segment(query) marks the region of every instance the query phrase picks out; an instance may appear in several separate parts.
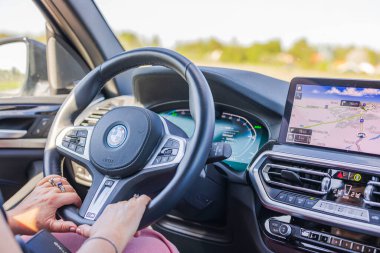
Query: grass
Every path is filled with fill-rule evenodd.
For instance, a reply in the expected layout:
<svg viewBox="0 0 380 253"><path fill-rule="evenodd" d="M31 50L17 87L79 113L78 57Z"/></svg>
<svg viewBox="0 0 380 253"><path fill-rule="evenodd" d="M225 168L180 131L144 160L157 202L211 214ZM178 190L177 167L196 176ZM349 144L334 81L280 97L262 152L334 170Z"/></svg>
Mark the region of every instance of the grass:
<svg viewBox="0 0 380 253"><path fill-rule="evenodd" d="M5 92L11 90L16 90L20 89L21 86L19 81L0 81L0 92Z"/></svg>

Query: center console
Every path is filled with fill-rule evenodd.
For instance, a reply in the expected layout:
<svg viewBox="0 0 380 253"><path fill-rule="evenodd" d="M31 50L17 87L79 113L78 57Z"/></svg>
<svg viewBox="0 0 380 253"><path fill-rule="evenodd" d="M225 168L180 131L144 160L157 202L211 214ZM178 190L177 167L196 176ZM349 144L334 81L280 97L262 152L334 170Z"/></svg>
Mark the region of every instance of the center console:
<svg viewBox="0 0 380 253"><path fill-rule="evenodd" d="M278 151L273 150L262 153L251 168L250 176L261 201L265 207L279 213L293 217L288 221L280 221L275 217L266 218L265 229L270 234L286 240L290 240L303 244L304 247L316 245L334 249L338 247L340 251L348 251L363 248L357 252L375 252L376 247L380 247L376 240L380 235L380 182L377 168L371 166L348 163L341 161L329 160L322 158L284 153L286 151L292 152L292 149L287 150L285 145ZM301 222L300 224L292 223L292 221L306 221L308 225L315 224L311 227L306 226ZM361 242L357 235L367 235L368 240ZM348 231L356 236L347 237ZM323 230L319 229L323 224Z"/></svg>
<svg viewBox="0 0 380 253"><path fill-rule="evenodd" d="M251 181L264 207L272 211L272 215L264 215L262 228L269 237L297 248L315 252L380 252L380 91L380 83L368 81L296 78L291 83L280 136L279 143L259 155L250 167L249 173Z"/></svg>

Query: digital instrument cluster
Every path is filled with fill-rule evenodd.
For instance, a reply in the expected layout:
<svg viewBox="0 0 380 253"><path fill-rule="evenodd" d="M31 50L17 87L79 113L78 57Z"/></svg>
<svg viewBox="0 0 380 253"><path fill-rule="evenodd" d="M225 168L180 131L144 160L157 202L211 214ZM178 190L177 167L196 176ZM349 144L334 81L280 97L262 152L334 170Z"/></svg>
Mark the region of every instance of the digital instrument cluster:
<svg viewBox="0 0 380 253"><path fill-rule="evenodd" d="M245 171L252 159L258 150L268 139L268 133L265 127L261 124L257 122L238 115L227 112L217 112L214 135L214 142L225 142L230 144L232 149L232 156L223 162L228 165L233 169L239 171ZM194 123L189 110L187 109L178 109L161 113L162 116L178 126L190 137L192 136L194 129Z"/></svg>

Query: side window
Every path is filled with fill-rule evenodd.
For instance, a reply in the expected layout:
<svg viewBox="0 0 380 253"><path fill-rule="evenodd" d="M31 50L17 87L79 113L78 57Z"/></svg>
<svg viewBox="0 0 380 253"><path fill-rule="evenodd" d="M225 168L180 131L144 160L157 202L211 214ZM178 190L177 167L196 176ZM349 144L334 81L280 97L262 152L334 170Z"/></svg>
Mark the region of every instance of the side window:
<svg viewBox="0 0 380 253"><path fill-rule="evenodd" d="M46 23L44 18L41 13L32 1L0 1L0 97L18 97L37 96L39 97L57 95L68 94L74 86L76 82L82 78L88 71L87 67L76 53L64 42L54 37L54 33ZM45 36L49 33L49 37Z"/></svg>

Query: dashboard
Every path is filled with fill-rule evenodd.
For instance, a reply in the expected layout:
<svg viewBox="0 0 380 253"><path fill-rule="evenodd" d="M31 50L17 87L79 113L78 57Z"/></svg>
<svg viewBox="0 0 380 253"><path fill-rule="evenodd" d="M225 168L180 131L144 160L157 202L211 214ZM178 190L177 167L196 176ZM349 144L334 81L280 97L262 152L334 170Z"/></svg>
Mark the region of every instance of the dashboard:
<svg viewBox="0 0 380 253"><path fill-rule="evenodd" d="M231 157L224 161L222 161L232 169L238 171L245 171L253 158L262 145L266 143L268 139L268 132L265 126L261 123L251 118L247 118L240 115L224 111L217 111L216 115L214 137L213 142L222 142L229 143L232 149L232 153ZM194 122L188 109L174 109L176 110L171 110L160 113L160 115L181 128L186 133L188 137L192 136L194 129Z"/></svg>
<svg viewBox="0 0 380 253"><path fill-rule="evenodd" d="M216 107L214 142L225 142L230 144L233 152L230 158L222 162L225 166L207 166L204 177L194 187L183 205L173 215L182 219L167 218L160 224L166 231L183 226L180 234L186 234L189 227L202 230L200 234L187 234L201 240L206 237L217 244L226 233L223 228L236 225L235 238L245 238L233 246L246 249L263 244L275 252L289 252L296 249L300 252L380 252L380 200L379 117L380 82L357 80L295 78L291 84L253 73L227 69L201 68L212 89ZM191 138L194 130L194 124L188 106L187 85L181 78L165 69L157 68L141 68L131 74L137 103L152 110L179 127ZM95 110L110 110L116 106L136 105L124 98L105 101L95 106L82 117L84 124L93 124L102 113ZM227 217L224 212L236 214ZM225 240L229 243L232 239L227 236ZM214 231L223 231L223 236ZM87 117L92 112L95 117ZM277 250L280 244L283 250Z"/></svg>

